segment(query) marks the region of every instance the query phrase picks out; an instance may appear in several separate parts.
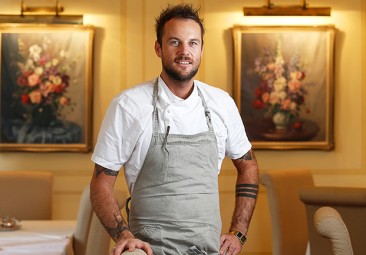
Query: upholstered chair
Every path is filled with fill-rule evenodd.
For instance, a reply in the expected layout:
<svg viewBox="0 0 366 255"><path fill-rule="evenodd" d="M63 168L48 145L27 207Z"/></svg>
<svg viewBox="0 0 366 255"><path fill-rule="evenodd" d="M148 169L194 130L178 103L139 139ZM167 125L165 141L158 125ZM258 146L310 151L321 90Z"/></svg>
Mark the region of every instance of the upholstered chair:
<svg viewBox="0 0 366 255"><path fill-rule="evenodd" d="M306 187L313 187L314 185L312 176L310 170L277 170L273 171L269 171L261 174L260 179L261 184L265 186L267 194L269 206L272 229L272 255L305 255L308 244L308 231L305 205L299 200L299 189Z"/></svg>
<svg viewBox="0 0 366 255"><path fill-rule="evenodd" d="M53 175L51 172L35 171L17 171L0 171L0 216L5 217L5 216L14 217L20 220L50 220L52 217L53 184Z"/></svg>
<svg viewBox="0 0 366 255"><path fill-rule="evenodd" d="M325 206L334 208L339 213L347 227L351 241L354 254L366 254L366 246L365 242L366 230L366 188L340 187L308 187L300 190L300 198L306 207L309 235L311 255L333 255L333 251L331 243L329 240L319 235L313 224L313 220L318 209Z"/></svg>
<svg viewBox="0 0 366 255"><path fill-rule="evenodd" d="M132 252L128 251L123 252L121 255L146 255L146 254L143 250L139 249L134 249L136 250Z"/></svg>
<svg viewBox="0 0 366 255"><path fill-rule="evenodd" d="M314 215L314 226L317 232L323 237L330 241L334 255L353 255L353 251L351 241L348 230L341 216L335 208L324 206L317 209Z"/></svg>

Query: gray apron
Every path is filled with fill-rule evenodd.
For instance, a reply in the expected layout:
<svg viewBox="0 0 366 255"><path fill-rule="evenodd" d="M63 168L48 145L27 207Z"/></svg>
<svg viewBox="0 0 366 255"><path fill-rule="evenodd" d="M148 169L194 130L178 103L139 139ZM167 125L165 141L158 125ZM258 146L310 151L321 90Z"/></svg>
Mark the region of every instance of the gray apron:
<svg viewBox="0 0 366 255"><path fill-rule="evenodd" d="M218 159L217 144L208 109L200 90L198 92L205 110L202 114L202 117L206 116L209 131L191 135L185 135L169 134L169 126L166 134L158 132L158 114L156 105L158 98L158 81L154 84L153 101L154 110L153 115L153 132L151 142L144 163L136 181L131 197L131 206L129 216L129 225L132 232L136 237L149 243L153 249L154 255L176 255L199 254L215 255L219 254L221 222L219 206L217 166Z"/></svg>

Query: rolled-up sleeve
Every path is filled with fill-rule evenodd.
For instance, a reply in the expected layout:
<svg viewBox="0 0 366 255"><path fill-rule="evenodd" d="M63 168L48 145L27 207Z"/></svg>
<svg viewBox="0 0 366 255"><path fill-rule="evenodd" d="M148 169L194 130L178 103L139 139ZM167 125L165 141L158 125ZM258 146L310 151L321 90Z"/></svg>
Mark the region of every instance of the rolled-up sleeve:
<svg viewBox="0 0 366 255"><path fill-rule="evenodd" d="M125 97L116 97L111 103L106 113L100 129L97 142L91 159L95 163L112 170L118 171L129 158L131 155L137 140L141 132L141 128L136 118L123 108Z"/></svg>
<svg viewBox="0 0 366 255"><path fill-rule="evenodd" d="M226 116L228 116L226 123L228 132L227 136L226 145L226 156L232 159L236 159L242 156L250 150L252 146L246 134L245 128L239 112L234 100L229 100L227 109L229 111Z"/></svg>

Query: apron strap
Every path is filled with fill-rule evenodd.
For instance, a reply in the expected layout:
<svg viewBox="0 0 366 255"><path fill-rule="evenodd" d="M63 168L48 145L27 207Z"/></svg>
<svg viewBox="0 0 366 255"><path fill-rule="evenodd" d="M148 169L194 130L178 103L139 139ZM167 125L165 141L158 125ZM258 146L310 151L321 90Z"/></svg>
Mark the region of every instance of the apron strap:
<svg viewBox="0 0 366 255"><path fill-rule="evenodd" d="M205 100L203 96L201 91L198 86L196 86L197 88L198 94L201 99L203 107L204 107L205 111L205 115L207 124L209 128L209 132L210 130L212 133L213 129L211 115L210 111L209 110Z"/></svg>
<svg viewBox="0 0 366 255"><path fill-rule="evenodd" d="M158 135L158 112L157 108L158 94L158 78L157 78L154 84L153 91L153 108L154 106L153 115L153 133L157 135Z"/></svg>

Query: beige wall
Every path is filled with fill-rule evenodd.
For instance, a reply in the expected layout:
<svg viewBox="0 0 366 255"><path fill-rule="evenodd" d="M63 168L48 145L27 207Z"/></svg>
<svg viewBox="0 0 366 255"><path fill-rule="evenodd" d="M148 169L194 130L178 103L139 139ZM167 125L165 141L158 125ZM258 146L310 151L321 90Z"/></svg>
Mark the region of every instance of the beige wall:
<svg viewBox="0 0 366 255"><path fill-rule="evenodd" d="M233 50L230 29L234 24L253 25L303 25L334 24L338 30L336 38L335 71L335 149L331 151L278 151L264 150L255 152L262 171L307 168L313 171L317 185L355 186L366 187L366 161L365 135L366 125L365 118L366 109L363 100L366 90L364 85L365 51L365 35L366 29L364 0L309 1L311 6L332 6L332 17L295 17L286 19L278 17L244 17L242 13L243 5L254 6L262 5L266 1L249 0L245 1L239 0L224 1L220 0L197 0L183 1L153 0L112 0L108 1L86 0L62 0L62 4L65 8L67 14L84 14L86 23L96 26L94 69L94 85L93 136L94 144L105 111L112 98L120 91L131 86L140 81L156 77L160 71L160 63L153 50L154 37L154 18L166 3L191 3L200 5L206 26L205 49L203 61L197 78L232 93L233 81ZM76 215L80 191L89 181L93 166L90 160L91 153L4 153L0 154L0 170L49 170L55 173L55 182L54 219L73 219ZM270 254L271 244L271 230L265 190L261 189L256 210L252 222L247 243L244 248L245 254ZM230 161L226 160L219 178L220 182L222 213L225 232L228 227L233 207L235 175L234 169ZM19 1L1 0L1 13L19 13ZM26 1L30 5L49 5L55 2L50 0ZM294 1L277 0L275 4L293 4ZM120 185L125 188L121 176Z"/></svg>

